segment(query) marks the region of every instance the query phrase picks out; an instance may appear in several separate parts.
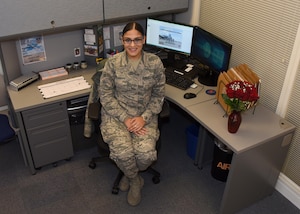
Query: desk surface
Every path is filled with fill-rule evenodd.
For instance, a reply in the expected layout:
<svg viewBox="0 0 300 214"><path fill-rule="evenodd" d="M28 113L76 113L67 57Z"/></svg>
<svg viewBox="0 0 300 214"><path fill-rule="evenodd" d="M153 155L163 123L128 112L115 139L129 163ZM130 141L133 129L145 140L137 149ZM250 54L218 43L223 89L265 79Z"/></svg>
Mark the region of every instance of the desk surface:
<svg viewBox="0 0 300 214"><path fill-rule="evenodd" d="M38 89L37 86L48 83L78 76L82 76L92 85L93 83L91 78L96 71L95 67L85 69L81 69L77 71L73 71L68 75L51 79L45 80L38 80L34 82L28 86L18 91L11 90L8 86L7 90L9 95L15 112L19 112L25 110L26 110L44 105L53 103L78 97L89 94L90 90L91 89L87 89L66 94L46 99L44 99L42 95Z"/></svg>
<svg viewBox="0 0 300 214"><path fill-rule="evenodd" d="M240 127L238 133L232 134L228 132L227 128L227 124L228 118L225 116L224 118L224 111L219 104L216 104L216 99L205 102L199 103L195 105L187 107L187 112L191 115L203 126L215 136L229 147L235 153L240 153L278 137L282 135L286 135L287 133L292 132L296 127L290 123L266 108L260 104L258 104L253 114L253 109L251 109L242 113L242 122Z"/></svg>
<svg viewBox="0 0 300 214"><path fill-rule="evenodd" d="M18 112L36 107L61 101L66 100L85 95L89 95L90 89L87 89L58 96L52 98L44 99L41 94L37 87L37 86L48 83L78 76L82 76L92 85L93 83L91 78L96 71L96 67L89 67L89 68L71 72L69 75L55 78L47 80L39 80L20 90L21 91L17 91L11 90L8 86L7 90L11 100L14 110ZM189 106L213 99L215 98L215 95L209 95L204 92L208 89L215 89L215 87L210 87L204 86L203 90L201 85L199 84L197 80L198 87L194 89L190 88L185 91L166 84L166 98L175 103L179 106L184 109ZM186 99L182 96L187 92L198 93L196 98L190 99Z"/></svg>
<svg viewBox="0 0 300 214"><path fill-rule="evenodd" d="M185 110L189 106L215 99L215 95L210 95L205 93L207 89L212 89L216 90L216 87L208 86L204 86L204 89L202 86L197 80L194 81L198 84L198 87L194 89L190 88L184 91L175 87L166 84L166 88L165 92L166 98L179 106ZM189 92L197 94L198 95L194 98L190 99L186 99L183 97L185 93Z"/></svg>

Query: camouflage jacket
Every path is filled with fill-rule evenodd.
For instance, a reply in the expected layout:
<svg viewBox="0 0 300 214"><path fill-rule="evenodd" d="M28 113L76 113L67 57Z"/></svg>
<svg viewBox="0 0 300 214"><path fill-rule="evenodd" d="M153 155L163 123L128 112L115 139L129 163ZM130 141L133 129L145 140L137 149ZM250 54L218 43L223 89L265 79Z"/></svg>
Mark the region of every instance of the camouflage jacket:
<svg viewBox="0 0 300 214"><path fill-rule="evenodd" d="M105 114L115 118L122 122L129 117L142 116L146 122L146 123L150 121L154 115L158 115L161 111L164 97L165 87L165 80L164 67L159 57L153 54L145 52L142 52L142 58L138 65L136 71L129 63L125 52L121 52L113 57L108 59L103 70L100 80L99 93L100 101L102 105L102 114Z"/></svg>

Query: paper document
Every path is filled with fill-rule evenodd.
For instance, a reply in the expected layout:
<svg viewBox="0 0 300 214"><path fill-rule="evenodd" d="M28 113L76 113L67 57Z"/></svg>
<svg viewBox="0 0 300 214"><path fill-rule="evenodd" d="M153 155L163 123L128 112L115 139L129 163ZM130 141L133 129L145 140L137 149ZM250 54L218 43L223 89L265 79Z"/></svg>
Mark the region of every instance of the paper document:
<svg viewBox="0 0 300 214"><path fill-rule="evenodd" d="M81 90L90 88L91 87L89 83L85 80L83 76L79 76L81 77L76 77L58 81L38 86L38 88L40 91L44 99L49 98L65 94Z"/></svg>

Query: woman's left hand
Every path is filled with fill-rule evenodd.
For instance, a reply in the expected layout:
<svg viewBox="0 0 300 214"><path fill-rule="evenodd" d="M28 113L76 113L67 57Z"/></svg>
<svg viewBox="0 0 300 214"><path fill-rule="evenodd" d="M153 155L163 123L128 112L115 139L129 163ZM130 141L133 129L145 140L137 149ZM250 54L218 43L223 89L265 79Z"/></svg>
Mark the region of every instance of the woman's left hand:
<svg viewBox="0 0 300 214"><path fill-rule="evenodd" d="M135 134L139 136L145 135L147 132L148 131L144 128L143 128L138 131L132 132Z"/></svg>
<svg viewBox="0 0 300 214"><path fill-rule="evenodd" d="M145 122L143 118L141 117L133 117L135 118L131 118L130 121L130 126L128 128L129 131L132 132L137 132L143 129L145 124Z"/></svg>

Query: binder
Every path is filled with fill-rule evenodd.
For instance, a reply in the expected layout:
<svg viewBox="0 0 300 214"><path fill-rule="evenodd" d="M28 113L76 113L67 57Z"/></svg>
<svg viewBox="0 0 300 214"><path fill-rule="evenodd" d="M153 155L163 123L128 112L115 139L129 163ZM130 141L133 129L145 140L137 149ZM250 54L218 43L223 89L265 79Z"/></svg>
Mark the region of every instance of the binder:
<svg viewBox="0 0 300 214"><path fill-rule="evenodd" d="M40 75L42 80L44 80L54 78L56 77L68 75L68 73L64 67L59 67L61 68L57 68L44 71L39 72L39 76Z"/></svg>

